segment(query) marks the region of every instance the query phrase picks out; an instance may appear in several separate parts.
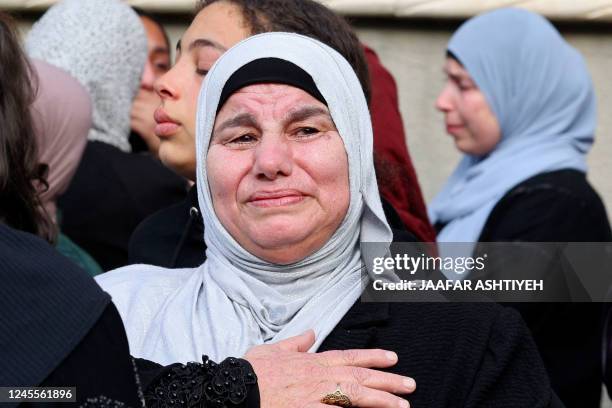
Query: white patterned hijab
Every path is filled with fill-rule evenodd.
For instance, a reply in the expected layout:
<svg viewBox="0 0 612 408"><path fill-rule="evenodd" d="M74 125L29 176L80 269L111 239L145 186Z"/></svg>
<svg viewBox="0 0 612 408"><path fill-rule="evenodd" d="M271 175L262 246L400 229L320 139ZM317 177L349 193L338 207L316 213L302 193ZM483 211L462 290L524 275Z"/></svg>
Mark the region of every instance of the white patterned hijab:
<svg viewBox="0 0 612 408"><path fill-rule="evenodd" d="M146 34L139 18L130 7L118 0L63 0L49 9L32 28L26 39L26 49L29 56L41 60L64 70L80 82L90 94L93 107L93 125L88 135L89 140L107 143L127 152L132 151L128 140L130 131L130 114L132 102L138 91L142 72L145 65L147 52Z"/></svg>
<svg viewBox="0 0 612 408"><path fill-rule="evenodd" d="M337 52L316 40L295 34L267 33L248 38L226 52L208 73L198 100L196 129L197 153L197 183L199 202L204 217L207 260L197 269L168 270L144 265L138 265L102 275L98 280L105 289L111 293L125 322L133 354L164 364L198 359L203 353L218 361L230 355L241 355L254 345L282 340L311 328L315 330L317 340L311 351L315 351L361 295L364 283L375 277L364 265L372 265L372 257L385 255L393 236L383 212L373 165L373 137L367 103L358 79L348 62ZM329 240L317 251L296 263L288 265L272 264L249 253L234 240L216 216L209 188L206 167L207 153L221 94L229 78L242 67L253 61L268 58L280 59L295 65L309 75L326 102L346 150L349 167L350 205L344 220ZM363 244L367 242L383 243L373 250Z"/></svg>

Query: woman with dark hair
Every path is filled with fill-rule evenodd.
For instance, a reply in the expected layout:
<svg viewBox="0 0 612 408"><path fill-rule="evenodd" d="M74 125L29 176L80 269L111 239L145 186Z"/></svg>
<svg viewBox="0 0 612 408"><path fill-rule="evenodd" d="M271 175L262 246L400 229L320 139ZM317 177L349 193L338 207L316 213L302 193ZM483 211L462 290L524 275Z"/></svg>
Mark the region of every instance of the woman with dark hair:
<svg viewBox="0 0 612 408"><path fill-rule="evenodd" d="M48 187L46 179L47 173L47 166L39 162L33 122L30 113L30 107L36 96L36 77L30 64L24 55L19 44L18 37L8 17L2 13L0 21L1 35L7 40L0 42L0 78L12 78L0 82L0 122L2 126L0 141L0 222L17 229L41 236L49 242L54 242L56 234L56 227L42 206L38 194L38 188L43 190Z"/></svg>
<svg viewBox="0 0 612 408"><path fill-rule="evenodd" d="M198 3L196 15L178 45L176 64L156 82L156 88L163 101L156 114L158 136L162 139L158 156L164 164L195 183L195 139L194 126L197 89L216 60L228 49L239 41L256 34L269 31L290 32L305 35L325 43L343 55L354 69L370 105L374 129L374 157L378 182L389 221L395 229L406 229L419 240L429 243L435 239L435 234L429 222L417 178L407 150L394 80L372 51L361 44L346 20L323 5L311 0L296 1L290 0L205 0ZM192 267L200 265L205 259L202 223L195 190L193 187L186 200L148 217L135 231L130 241L129 263L144 263L167 267ZM205 40L193 44L189 42L196 39Z"/></svg>

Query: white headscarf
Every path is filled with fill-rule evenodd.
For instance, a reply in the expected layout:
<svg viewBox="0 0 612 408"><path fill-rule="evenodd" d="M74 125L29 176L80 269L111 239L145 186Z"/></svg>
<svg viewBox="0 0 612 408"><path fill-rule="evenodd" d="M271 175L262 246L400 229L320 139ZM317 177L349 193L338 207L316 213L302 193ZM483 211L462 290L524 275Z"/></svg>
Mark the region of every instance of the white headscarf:
<svg viewBox="0 0 612 408"><path fill-rule="evenodd" d="M383 213L374 171L372 130L366 101L358 79L347 61L335 51L317 41L300 35L283 33L268 33L252 37L238 44L222 56L208 74L198 102L197 125L197 188L205 226L205 239L208 247L206 262L196 269L167 270L150 266L136 265L102 275L97 279L104 289L110 292L124 320L132 354L164 364L179 361L198 360L203 353L218 361L230 355L241 355L254 345L282 340L313 327L317 336L315 350L357 300L363 289L363 281L372 277L371 272L362 275L362 265L372 265L372 257L380 255L371 250L365 251L360 243L369 242L385 243L383 251L387 250L393 236ZM291 62L310 75L326 101L347 153L349 166L350 203L344 221L324 246L308 257L292 265L276 265L253 256L234 240L216 217L209 189L206 168L207 152L221 93L228 78L245 64L261 58L277 58Z"/></svg>
<svg viewBox="0 0 612 408"><path fill-rule="evenodd" d="M135 12L127 5L118 0L63 0L49 9L33 26L26 39L26 49L29 57L39 59L64 70L70 74L82 84L90 94L93 107L93 124L88 135L89 140L107 143L127 152L132 151L129 142L131 104L139 89L141 74L145 66L147 51L147 40L143 25Z"/></svg>

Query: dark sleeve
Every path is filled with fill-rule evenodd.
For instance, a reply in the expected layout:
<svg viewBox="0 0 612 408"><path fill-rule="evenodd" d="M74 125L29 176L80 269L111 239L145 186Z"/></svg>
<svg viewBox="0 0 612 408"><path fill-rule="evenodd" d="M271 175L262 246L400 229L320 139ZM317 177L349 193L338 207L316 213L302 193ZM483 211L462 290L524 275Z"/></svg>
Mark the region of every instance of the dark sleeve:
<svg viewBox="0 0 612 408"><path fill-rule="evenodd" d="M76 403L89 407L119 407L123 406L136 407L141 405L134 363L129 353L129 348L123 325L119 314L113 303L109 303L101 317L79 344L43 382L38 385L42 387L76 387ZM33 407L53 407L48 403L30 404Z"/></svg>
<svg viewBox="0 0 612 408"><path fill-rule="evenodd" d="M473 382L465 407L476 407L480 408L489 407L501 408L506 407L551 407L559 405L553 403L555 399L545 368L527 328L517 313L513 309L502 308L494 321L489 336L487 347Z"/></svg>
<svg viewBox="0 0 612 408"><path fill-rule="evenodd" d="M146 406L153 408L176 405L185 406L196 406L221 408L226 407L260 408L260 399L257 378L250 363L246 360L230 357L217 364L203 355L203 363L176 364L165 366L143 359L136 360L141 382L143 387Z"/></svg>

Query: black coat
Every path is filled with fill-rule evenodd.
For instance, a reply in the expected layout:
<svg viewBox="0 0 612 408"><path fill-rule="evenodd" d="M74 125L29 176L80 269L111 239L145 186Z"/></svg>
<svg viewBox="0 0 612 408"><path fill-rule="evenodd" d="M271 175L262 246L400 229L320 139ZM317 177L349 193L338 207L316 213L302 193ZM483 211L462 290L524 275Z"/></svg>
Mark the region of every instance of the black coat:
<svg viewBox="0 0 612 408"><path fill-rule="evenodd" d="M165 167L157 160L147 154L132 154L123 152L113 146L100 142L88 142L83 157L69 188L58 203L62 215L61 222L61 231L90 254L107 271L127 264L127 253L129 239L137 225L148 216L181 200L185 197L187 189L186 181Z"/></svg>
<svg viewBox="0 0 612 408"><path fill-rule="evenodd" d="M204 241L204 229L203 222L198 205L196 186L192 186L185 200L157 212L146 219L137 227L129 242L129 255L128 260L130 264L147 264L169 268L190 268L200 266L205 260L206 245ZM415 241L414 235L406 230L399 216L390 204L383 199L383 209L394 234L394 241L411 242Z"/></svg>
<svg viewBox="0 0 612 408"><path fill-rule="evenodd" d="M603 242L612 241L612 235L604 206L600 198L590 185L583 173L573 170L561 170L537 175L520 183L505 194L493 209L479 237L480 242L526 241L531 242ZM599 408L602 377L601 360L601 331L602 309L601 304L533 303L509 303L521 313L532 333L550 375L553 387L567 407ZM506 264L520 268L514 258Z"/></svg>

